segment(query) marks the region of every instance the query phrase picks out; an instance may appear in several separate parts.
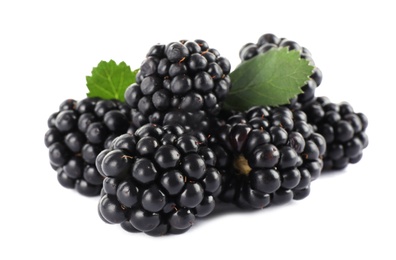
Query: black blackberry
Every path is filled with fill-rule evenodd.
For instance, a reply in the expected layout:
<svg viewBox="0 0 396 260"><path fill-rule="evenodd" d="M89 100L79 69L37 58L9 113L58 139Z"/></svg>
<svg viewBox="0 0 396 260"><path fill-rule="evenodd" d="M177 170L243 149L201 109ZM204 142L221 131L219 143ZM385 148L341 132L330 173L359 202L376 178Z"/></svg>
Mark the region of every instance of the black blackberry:
<svg viewBox="0 0 396 260"><path fill-rule="evenodd" d="M292 199L302 199L309 195L311 181L315 180L321 174L322 166L322 156L326 149L326 142L320 134L314 133L311 125L307 123L305 114L301 111L294 112L285 107L270 108L266 107L253 107L247 111L230 116L226 124L218 128L210 139L210 145L217 157L217 168L222 172L222 189L219 195L220 199L227 202L233 202L242 207L263 208L273 203L277 204L284 203Z"/></svg>
<svg viewBox="0 0 396 260"><path fill-rule="evenodd" d="M95 164L95 160L98 154L109 145L116 136L127 132L130 126L130 118L129 109L125 104L112 100L102 100L98 98L86 98L78 101L71 99L66 100L60 104L59 110L51 115L48 120L48 125L49 129L46 133L44 138L45 144L49 150L49 157L51 166L57 171L58 180L61 185L66 188L74 188L80 193L87 196L94 196L99 195L102 186L103 178L96 169Z"/></svg>
<svg viewBox="0 0 396 260"><path fill-rule="evenodd" d="M315 89L321 84L322 80L322 73L320 69L316 67L311 54L307 48L301 46L297 43L293 41L283 38L279 38L273 34L268 33L263 35L258 39L257 43L248 43L243 46L240 51L239 54L241 61L243 62L252 58L273 48L283 47L287 47L291 50L296 50L300 52L301 58L309 61L312 66L314 66L314 70L307 83L302 87L303 93L299 94L295 99L290 100L290 107L295 108L300 108L302 104L308 103L314 99L315 95Z"/></svg>
<svg viewBox="0 0 396 260"><path fill-rule="evenodd" d="M128 87L125 93L125 100L132 109L132 117L134 125L138 127L148 123L164 125L177 123L188 128L195 128L197 113L204 117L218 114L231 86L229 74L231 69L230 63L226 58L222 57L216 49L210 48L206 42L201 40L187 41L173 42L166 45L158 44L151 47L137 74L135 83Z"/></svg>
<svg viewBox="0 0 396 260"><path fill-rule="evenodd" d="M214 194L220 189L221 183L220 174L215 167L216 159L214 152L206 145L205 140L200 141L201 137L187 133L183 127L176 125L160 126L151 124L147 124L137 129L134 134L125 134L114 139L110 147L102 151L97 158L96 163L99 172L105 177L104 182L102 196L99 203L99 214L105 222L114 224L119 223L125 230L136 232L140 231L155 236L171 233L181 233L189 229L194 222L196 217L203 217L211 213L215 205Z"/></svg>
<svg viewBox="0 0 396 260"><path fill-rule="evenodd" d="M326 97L317 97L313 102L303 107L303 111L307 114L308 120L313 126L315 131L324 136L327 144L327 150L324 156L324 169L328 170L333 169L343 169L350 163L357 163L363 157L363 150L367 147L369 142L368 137L365 131L368 125L368 118L362 113L355 113L353 107L346 102L344 102L337 104L332 102Z"/></svg>

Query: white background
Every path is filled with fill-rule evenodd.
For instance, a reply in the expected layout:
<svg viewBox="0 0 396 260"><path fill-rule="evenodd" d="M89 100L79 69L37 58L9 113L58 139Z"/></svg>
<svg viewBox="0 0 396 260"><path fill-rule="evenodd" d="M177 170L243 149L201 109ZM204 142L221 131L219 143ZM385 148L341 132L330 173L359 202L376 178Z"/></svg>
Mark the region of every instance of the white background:
<svg viewBox="0 0 396 260"><path fill-rule="evenodd" d="M389 1L247 1L142 1L16 1L0 1L0 86L1 90L0 113L1 161L0 208L0 259L50 258L55 259L156 259L231 259L359 259L395 259L396 221L395 206L396 192L394 114L395 62L395 15ZM333 102L348 101L359 112L363 112L368 116L370 145L364 152L362 161L342 171L323 175L313 183L311 195L304 200L253 212L229 210L198 221L186 234L155 238L142 234L129 234L118 226L105 224L96 214L97 198L82 197L74 191L62 188L57 182L55 173L48 164L48 152L43 140L48 116L57 110L59 103L68 98L81 99L86 94L85 77L100 60L123 61L137 69L149 48L156 43L167 43L183 39L203 39L230 60L234 69L239 62L238 51L243 44L257 41L260 35L268 32L294 40L310 50L317 65L324 74L323 82L317 91L317 95L327 95Z"/></svg>

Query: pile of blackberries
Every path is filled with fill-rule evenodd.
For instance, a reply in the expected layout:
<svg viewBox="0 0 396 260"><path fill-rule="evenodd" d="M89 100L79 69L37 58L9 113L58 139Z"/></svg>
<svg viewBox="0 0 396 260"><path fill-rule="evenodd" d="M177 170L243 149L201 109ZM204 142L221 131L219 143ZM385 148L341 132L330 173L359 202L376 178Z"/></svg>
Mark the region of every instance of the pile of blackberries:
<svg viewBox="0 0 396 260"><path fill-rule="evenodd" d="M363 150L368 144L368 138L365 132L368 122L364 114L355 112L349 103L334 104L327 97L315 97L315 89L322 82L322 73L314 64L311 53L295 42L266 33L255 43L249 43L242 47L240 54L242 62L275 48L286 47L300 52L301 58L309 61L315 68L302 93L287 104L275 107L253 105L246 111L227 111L223 109L223 103L232 87L230 62L203 40L173 42L166 45L158 44L151 47L142 63L134 83L125 90L125 103L115 100L104 100L100 98L88 98L78 101L69 99L61 103L59 110L49 117L45 143L48 148L50 164L57 173L59 183L66 188L74 188L80 193L87 196L99 195L98 212L104 223L119 224L128 232L142 232L156 237L168 233L179 234L188 230L196 219L209 215L215 208L217 202L234 204L241 208L260 209L275 204L284 204L291 200L301 200L309 195L312 181L318 178L324 170L341 169L361 159Z"/></svg>

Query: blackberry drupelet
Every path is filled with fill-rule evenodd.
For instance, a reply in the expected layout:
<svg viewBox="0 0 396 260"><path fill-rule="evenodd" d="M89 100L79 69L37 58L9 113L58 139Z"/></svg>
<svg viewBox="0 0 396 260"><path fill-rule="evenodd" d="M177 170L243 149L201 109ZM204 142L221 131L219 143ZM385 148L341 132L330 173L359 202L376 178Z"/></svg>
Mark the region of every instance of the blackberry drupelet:
<svg viewBox="0 0 396 260"><path fill-rule="evenodd" d="M309 195L311 181L315 180L321 173L323 163L321 158L326 149L326 142L320 134L314 133L311 125L307 123L306 115L301 111L292 111L288 108L284 107L271 108L267 107L253 107L247 111L230 116L225 125L220 126L210 138L210 146L218 157L216 166L222 174L222 189L219 193L219 199L226 202L233 202L244 208L263 208L268 206L272 203L277 204L285 203L293 199L299 200Z"/></svg>
<svg viewBox="0 0 396 260"><path fill-rule="evenodd" d="M327 150L324 156L324 170L338 169L342 169L348 166L349 163L356 163L362 159L363 151L369 144L369 140L365 131L368 125L368 118L362 113L355 113L353 107L346 102L344 102L337 104L332 102L326 97L317 97L314 101L303 108L303 111L307 114L308 120L313 126L315 131L322 135L325 139L327 144Z"/></svg>
<svg viewBox="0 0 396 260"><path fill-rule="evenodd" d="M99 171L105 178L103 184L103 190L99 204L99 214L105 222L115 224L119 223L126 230L132 232L144 232L154 237L168 233L180 234L188 230L194 222L196 217L203 217L211 213L215 206L214 194L221 188L221 176L215 167L216 159L214 152L210 149L202 138L196 134L192 135L179 125L160 126L152 124L147 124L137 129L134 134L125 134L114 139L110 147L102 151L96 159L96 164Z"/></svg>
<svg viewBox="0 0 396 260"><path fill-rule="evenodd" d="M230 62L226 58L222 57L216 49L210 48L206 42L201 40L187 41L173 42L166 45L158 44L151 47L140 67L135 83L128 87L125 93L125 100L132 109L132 117L134 125L139 127L147 123L160 124L158 125L179 124L194 129L200 126L199 121L209 121L208 117L218 114L231 86L231 81L229 75L231 68ZM200 119L195 118L198 114ZM203 131L206 129L198 129Z"/></svg>
<svg viewBox="0 0 396 260"><path fill-rule="evenodd" d="M291 50L296 50L300 52L300 57L310 62L310 63L314 68L313 72L306 84L302 87L303 93L299 94L296 98L290 100L290 107L294 109L299 108L303 105L313 100L315 96L315 89L321 84L322 78L322 73L320 69L316 67L311 55L310 51L306 48L301 46L297 43L293 41L283 38L279 38L273 34L268 33L263 35L258 39L257 43L248 43L243 46L240 51L239 54L241 61L243 62L252 58L258 55L266 52L271 49L276 48L283 47L287 47Z"/></svg>
<svg viewBox="0 0 396 260"><path fill-rule="evenodd" d="M46 133L44 138L45 144L49 151L50 164L57 173L59 183L66 188L74 188L81 194L88 196L95 196L99 194L102 187L103 177L100 175L95 166L95 160L98 154L109 145L114 138L119 135L127 132L130 126L130 118L129 109L126 105L118 101L108 100L104 100L97 98L86 98L78 101L71 99L66 100L60 104L59 110L51 115L48 120L48 125L49 129Z"/></svg>

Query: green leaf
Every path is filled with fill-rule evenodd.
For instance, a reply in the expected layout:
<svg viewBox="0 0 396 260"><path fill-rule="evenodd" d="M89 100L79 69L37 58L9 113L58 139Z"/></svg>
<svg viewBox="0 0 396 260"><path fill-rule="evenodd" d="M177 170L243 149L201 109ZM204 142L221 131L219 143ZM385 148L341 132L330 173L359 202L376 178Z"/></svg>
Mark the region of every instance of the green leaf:
<svg viewBox="0 0 396 260"><path fill-rule="evenodd" d="M109 62L103 61L99 62L98 66L93 68L92 75L86 77L86 84L89 90L87 94L88 97L98 97L104 99L116 99L125 102L124 95L125 91L128 86L135 82L135 78L138 70L132 71L130 67L124 62L118 63L117 65L115 61L111 60Z"/></svg>
<svg viewBox="0 0 396 260"><path fill-rule="evenodd" d="M303 92L300 88L305 85L314 68L307 60L300 58L300 53L294 50L290 51L286 48L277 48L255 57L240 64L230 75L232 84L232 88L229 93L225 101L225 108L241 111L257 105L268 106L275 106L288 104L290 99Z"/></svg>

